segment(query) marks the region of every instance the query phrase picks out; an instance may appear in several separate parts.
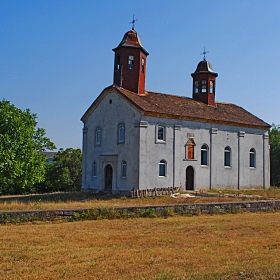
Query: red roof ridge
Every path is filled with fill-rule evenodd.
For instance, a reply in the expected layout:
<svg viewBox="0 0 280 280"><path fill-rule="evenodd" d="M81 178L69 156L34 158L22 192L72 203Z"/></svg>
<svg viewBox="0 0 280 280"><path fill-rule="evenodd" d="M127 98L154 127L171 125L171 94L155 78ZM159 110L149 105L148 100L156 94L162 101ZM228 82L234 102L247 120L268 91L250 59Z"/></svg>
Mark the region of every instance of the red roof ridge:
<svg viewBox="0 0 280 280"><path fill-rule="evenodd" d="M195 121L209 122L213 123L255 128L266 130L269 129L270 125L241 107L232 103L222 102L216 102L216 106L211 106L189 97L172 94L163 93L152 91L146 91L142 94L139 94L120 87L116 85L113 85L105 89L114 88L125 98L139 110L142 111L142 114L158 117L173 118L183 119Z"/></svg>

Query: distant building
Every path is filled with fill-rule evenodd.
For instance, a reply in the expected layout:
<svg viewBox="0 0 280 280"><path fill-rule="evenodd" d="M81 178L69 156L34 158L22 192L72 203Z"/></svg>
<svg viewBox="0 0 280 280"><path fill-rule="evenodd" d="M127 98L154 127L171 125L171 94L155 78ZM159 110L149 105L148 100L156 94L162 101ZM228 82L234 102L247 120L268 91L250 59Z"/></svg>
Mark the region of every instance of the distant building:
<svg viewBox="0 0 280 280"><path fill-rule="evenodd" d="M47 157L46 162L48 163L52 163L54 159L54 157L57 152L42 151L41 154L43 154Z"/></svg>
<svg viewBox="0 0 280 280"><path fill-rule="evenodd" d="M213 69L210 63L205 58L198 63L195 72L191 74L193 81L192 98L154 92L145 90L146 66L148 53L144 48L136 31L132 29L126 33L118 46L112 50L115 52L114 73L114 84L104 89L81 118L84 124L83 135L83 190L124 192L154 188L179 187L183 190L236 189L268 188L270 184L269 171L269 145L268 132L270 125L235 104L216 102L216 79L218 75Z"/></svg>

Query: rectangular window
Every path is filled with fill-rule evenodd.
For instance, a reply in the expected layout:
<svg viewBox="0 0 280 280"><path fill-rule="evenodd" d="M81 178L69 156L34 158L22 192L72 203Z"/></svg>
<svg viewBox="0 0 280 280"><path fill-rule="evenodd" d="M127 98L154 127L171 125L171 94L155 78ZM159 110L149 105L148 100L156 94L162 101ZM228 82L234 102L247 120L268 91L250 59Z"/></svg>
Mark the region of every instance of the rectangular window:
<svg viewBox="0 0 280 280"><path fill-rule="evenodd" d="M128 69L133 70L134 58L134 56L133 55L129 55L128 62Z"/></svg>
<svg viewBox="0 0 280 280"><path fill-rule="evenodd" d="M120 55L118 55L117 60L117 70L121 69L120 68Z"/></svg>
<svg viewBox="0 0 280 280"><path fill-rule="evenodd" d="M187 146L188 150L188 159L194 159L194 146L193 145L189 145Z"/></svg>
<svg viewBox="0 0 280 280"><path fill-rule="evenodd" d="M201 92L206 93L207 89L207 81L206 80L202 80L202 85Z"/></svg>
<svg viewBox="0 0 280 280"><path fill-rule="evenodd" d="M142 58L141 69L142 67L142 73L144 73L145 60L146 59Z"/></svg>
<svg viewBox="0 0 280 280"><path fill-rule="evenodd" d="M165 141L165 127L161 125L158 125L157 128L157 140L161 141Z"/></svg>
<svg viewBox="0 0 280 280"><path fill-rule="evenodd" d="M210 81L210 92L209 90L210 93L214 93L214 82L212 81Z"/></svg>
<svg viewBox="0 0 280 280"><path fill-rule="evenodd" d="M198 91L198 81L195 81L194 84L194 93L198 93L199 89Z"/></svg>

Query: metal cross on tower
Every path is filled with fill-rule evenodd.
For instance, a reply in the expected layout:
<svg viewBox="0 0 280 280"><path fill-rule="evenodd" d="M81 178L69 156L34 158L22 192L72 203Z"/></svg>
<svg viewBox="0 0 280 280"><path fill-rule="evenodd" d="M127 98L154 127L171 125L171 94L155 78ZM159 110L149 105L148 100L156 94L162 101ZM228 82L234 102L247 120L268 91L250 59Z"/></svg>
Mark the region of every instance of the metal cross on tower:
<svg viewBox="0 0 280 280"><path fill-rule="evenodd" d="M133 13L133 18L132 22L129 23L132 24L132 30L134 30L136 20L137 21L139 20L134 18L134 14Z"/></svg>
<svg viewBox="0 0 280 280"><path fill-rule="evenodd" d="M206 58L206 54L210 52L209 51L205 51L205 47L204 46L204 51L200 54L202 55L203 54L204 55L203 59L205 60Z"/></svg>

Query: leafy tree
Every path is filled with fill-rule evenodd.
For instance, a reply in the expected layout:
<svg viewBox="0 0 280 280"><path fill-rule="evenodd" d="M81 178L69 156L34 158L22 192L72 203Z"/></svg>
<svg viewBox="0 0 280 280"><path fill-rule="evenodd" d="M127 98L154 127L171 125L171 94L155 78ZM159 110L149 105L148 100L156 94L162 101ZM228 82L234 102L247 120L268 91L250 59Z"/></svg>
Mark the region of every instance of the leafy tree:
<svg viewBox="0 0 280 280"><path fill-rule="evenodd" d="M39 192L68 191L77 191L81 190L82 166L82 154L81 149L66 148L66 150L60 149L54 157L53 163L47 164L46 171L46 181L42 183L37 186L38 193Z"/></svg>
<svg viewBox="0 0 280 280"><path fill-rule="evenodd" d="M81 190L82 178L82 153L81 149L79 149L67 148L66 150L60 149L56 155L55 154L54 160L61 169L66 168L68 169L70 180L71 180L69 185L68 186L68 191L74 191ZM65 170L64 173L65 175Z"/></svg>
<svg viewBox="0 0 280 280"><path fill-rule="evenodd" d="M280 187L280 125L278 125L272 124L272 126L269 133L270 145L270 173L271 185Z"/></svg>
<svg viewBox="0 0 280 280"><path fill-rule="evenodd" d="M55 149L55 145L45 135L45 130L41 128L37 128L36 114L32 114L29 109L23 110L18 109L8 101L2 100L0 103L0 194L14 194L27 192L31 191L35 183L42 182L45 178L45 165L46 157L38 152L48 149Z"/></svg>

